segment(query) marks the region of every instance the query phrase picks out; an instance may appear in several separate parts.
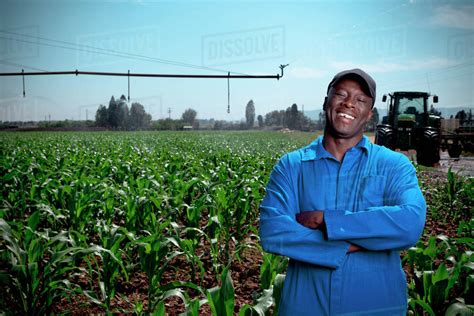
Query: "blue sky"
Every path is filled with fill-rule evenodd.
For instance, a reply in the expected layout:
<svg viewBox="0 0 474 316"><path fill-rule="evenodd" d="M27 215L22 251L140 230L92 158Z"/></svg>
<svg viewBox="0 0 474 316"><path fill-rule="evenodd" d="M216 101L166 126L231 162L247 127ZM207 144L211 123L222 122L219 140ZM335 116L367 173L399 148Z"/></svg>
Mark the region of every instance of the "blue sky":
<svg viewBox="0 0 474 316"><path fill-rule="evenodd" d="M188 1L0 1L0 72L84 70L89 71L193 74L224 74L228 71L246 74L278 74L280 64L289 64L281 80L247 80L235 79L230 81L230 114L227 113L227 81L217 79L189 79L131 78L131 102L140 102L155 119L167 117L171 107L171 118L179 118L186 108L195 108L199 118L235 120L244 119L246 103L253 98L258 115L275 110L285 109L295 103L306 111L320 109L326 92L327 85L337 71L358 66L370 73L378 83L376 107L386 107L381 101L382 94L399 90L428 91L439 96L439 107L474 107L474 3L470 1L444 1L422 0L400 1L224 1L217 2ZM72 76L25 77L26 97L22 97L22 77L0 77L0 121L58 119L92 119L100 103L107 105L111 96L127 95L127 79L120 77Z"/></svg>

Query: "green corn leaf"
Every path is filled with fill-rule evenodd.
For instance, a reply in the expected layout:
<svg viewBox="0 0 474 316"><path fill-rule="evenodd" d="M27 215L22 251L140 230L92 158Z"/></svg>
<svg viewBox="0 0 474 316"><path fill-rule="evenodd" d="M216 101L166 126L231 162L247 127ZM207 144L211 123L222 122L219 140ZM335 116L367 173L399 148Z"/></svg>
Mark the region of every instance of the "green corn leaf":
<svg viewBox="0 0 474 316"><path fill-rule="evenodd" d="M185 312L183 316L199 316L199 309L201 305L199 300L195 299L195 300L190 301L186 307L186 308Z"/></svg>
<svg viewBox="0 0 474 316"><path fill-rule="evenodd" d="M448 250L451 249L451 246L449 238L445 235L439 234L441 235L437 235L436 238L437 240L441 241Z"/></svg>
<svg viewBox="0 0 474 316"><path fill-rule="evenodd" d="M416 299L411 299L409 302L411 306L415 307L417 305L421 307L428 315L432 316L436 316L436 315L430 305L423 301L424 300Z"/></svg>
<svg viewBox="0 0 474 316"><path fill-rule="evenodd" d="M460 238L455 238L456 243L460 244L473 245L474 243L474 238L468 237L464 237Z"/></svg>
<svg viewBox="0 0 474 316"><path fill-rule="evenodd" d="M435 284L438 282L445 280L446 280L449 278L449 274L447 270L446 266L443 262L432 276L432 283Z"/></svg>
<svg viewBox="0 0 474 316"><path fill-rule="evenodd" d="M432 307L439 307L443 305L444 304L447 297L447 293L446 291L448 287L448 280L441 280L443 281L439 281L431 286L429 290L429 298L428 300Z"/></svg>
<svg viewBox="0 0 474 316"><path fill-rule="evenodd" d="M165 306L163 301L160 301L157 306L153 312L152 313L153 316L166 316L166 311Z"/></svg>
<svg viewBox="0 0 474 316"><path fill-rule="evenodd" d="M466 268L472 271L473 269L474 271L474 262L471 261L466 263L463 265L463 268Z"/></svg>
<svg viewBox="0 0 474 316"><path fill-rule="evenodd" d="M459 302L458 302L451 304L447 309L444 316L472 316L474 313L474 306L472 305L464 305L466 304Z"/></svg>
<svg viewBox="0 0 474 316"><path fill-rule="evenodd" d="M83 293L82 294L86 296L91 302L98 305L102 305L103 302L97 298L95 293L93 291L85 290L81 292Z"/></svg>
<svg viewBox="0 0 474 316"><path fill-rule="evenodd" d="M471 293L471 292L474 287L474 274L471 274L467 276L466 281L465 288L463 292L463 294L466 294Z"/></svg>
<svg viewBox="0 0 474 316"><path fill-rule="evenodd" d="M429 291L431 287L432 283L432 276L434 272L432 271L422 271L421 274L423 285L423 296L424 298L428 298L429 296Z"/></svg>
<svg viewBox="0 0 474 316"><path fill-rule="evenodd" d="M40 213L41 212L37 211L35 212L29 216L28 221L28 225L32 231L35 231L39 222L40 218Z"/></svg>
<svg viewBox="0 0 474 316"><path fill-rule="evenodd" d="M428 245L423 251L423 254L428 256L432 258L436 256L437 252L436 238L432 236L429 238Z"/></svg>
<svg viewBox="0 0 474 316"><path fill-rule="evenodd" d="M233 315L234 305L234 290L228 267L226 267L223 272L221 278L221 287L215 287L209 290L207 296L212 313L216 316L229 316Z"/></svg>
<svg viewBox="0 0 474 316"><path fill-rule="evenodd" d="M275 278L275 279L273 283L273 297L274 307L273 311L275 315L278 315L278 309L284 284L284 282L286 275L284 274L278 274Z"/></svg>
<svg viewBox="0 0 474 316"><path fill-rule="evenodd" d="M263 294L257 299L257 304L253 306L245 305L244 308L239 311L239 316L264 316L267 314L266 313L273 304L273 288L263 290Z"/></svg>

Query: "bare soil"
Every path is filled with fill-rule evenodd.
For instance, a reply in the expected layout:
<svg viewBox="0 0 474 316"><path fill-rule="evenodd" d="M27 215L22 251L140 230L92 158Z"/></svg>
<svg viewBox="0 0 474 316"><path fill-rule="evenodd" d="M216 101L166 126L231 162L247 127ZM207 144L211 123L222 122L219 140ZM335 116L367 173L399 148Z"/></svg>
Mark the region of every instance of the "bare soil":
<svg viewBox="0 0 474 316"><path fill-rule="evenodd" d="M240 261L235 259L231 265L231 275L235 291L235 312L236 314L244 304L254 304L253 299L261 293L260 286L260 267L262 263L262 255L258 250L250 248L243 251ZM117 293L121 293L112 302L112 312L117 313L132 313L137 302L141 302L145 312L148 305L147 296L148 280L144 272L132 272L129 276L129 282L122 279L118 283ZM211 260L208 249L208 245L202 244L198 252L202 257L206 273L201 281L191 279L191 267L184 257L176 257L163 277L162 285L177 280L184 281L191 281L207 289L219 285L219 281L213 272ZM54 313L66 312L74 314L106 314L105 310L89 302L87 298L81 295L75 296L63 299L55 305ZM456 237L459 219L450 218L448 213L442 221L433 219L428 212L424 233L422 238L425 242L431 236L443 234L449 237ZM419 172L418 176L424 187L442 187L446 181L445 169L440 168L425 168ZM177 297L171 297L166 300L166 310L168 315L177 315L185 311L184 303ZM208 304L200 308L200 315L212 315ZM205 298L194 290L186 290L191 297L198 297L203 300ZM425 192L425 197L429 206L433 198L429 192ZM408 278L410 278L410 272L407 266L403 266Z"/></svg>

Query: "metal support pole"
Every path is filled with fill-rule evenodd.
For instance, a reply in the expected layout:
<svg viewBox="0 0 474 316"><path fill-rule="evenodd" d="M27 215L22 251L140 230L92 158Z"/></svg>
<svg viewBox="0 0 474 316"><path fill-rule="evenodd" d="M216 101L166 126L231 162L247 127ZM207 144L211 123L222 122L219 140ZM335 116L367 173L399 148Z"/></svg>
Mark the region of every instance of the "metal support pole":
<svg viewBox="0 0 474 316"><path fill-rule="evenodd" d="M227 82L228 92L228 106L227 113L230 113L230 72L228 72Z"/></svg>
<svg viewBox="0 0 474 316"><path fill-rule="evenodd" d="M23 97L27 96L26 95L25 90L25 84L24 73L24 69L22 69L22 74L23 88Z"/></svg>

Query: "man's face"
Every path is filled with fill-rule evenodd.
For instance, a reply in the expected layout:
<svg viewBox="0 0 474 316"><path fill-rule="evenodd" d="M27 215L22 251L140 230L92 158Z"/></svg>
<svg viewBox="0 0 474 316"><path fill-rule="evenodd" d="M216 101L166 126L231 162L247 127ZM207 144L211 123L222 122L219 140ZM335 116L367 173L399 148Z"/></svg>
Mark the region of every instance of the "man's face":
<svg viewBox="0 0 474 316"><path fill-rule="evenodd" d="M364 93L363 89L358 82L350 79L342 79L335 86L330 89L328 96L328 100L326 104L326 124L327 132L336 138L342 138L346 139L355 138L360 138L363 133L365 124L369 121L372 115L372 98Z"/></svg>

